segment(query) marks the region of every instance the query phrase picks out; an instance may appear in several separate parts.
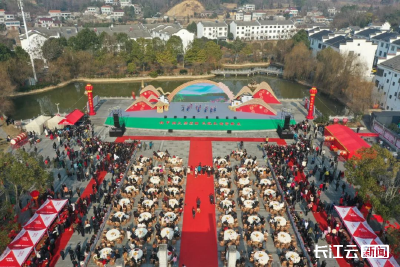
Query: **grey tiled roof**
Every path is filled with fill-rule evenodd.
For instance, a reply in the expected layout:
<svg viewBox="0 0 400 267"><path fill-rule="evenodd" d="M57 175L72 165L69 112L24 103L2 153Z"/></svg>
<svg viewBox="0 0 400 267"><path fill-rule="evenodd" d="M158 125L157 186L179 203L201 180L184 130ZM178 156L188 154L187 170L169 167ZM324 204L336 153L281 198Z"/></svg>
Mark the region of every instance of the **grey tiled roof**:
<svg viewBox="0 0 400 267"><path fill-rule="evenodd" d="M339 48L340 44L344 44L348 41L352 41L352 39L348 37L343 36L339 36L335 37L325 41L323 42L328 44L334 47Z"/></svg>
<svg viewBox="0 0 400 267"><path fill-rule="evenodd" d="M400 71L400 56L396 56L379 64L380 65L390 68L397 71Z"/></svg>
<svg viewBox="0 0 400 267"><path fill-rule="evenodd" d="M310 38L315 39L321 40L321 42L324 36L328 36L329 34L333 33L332 31L328 30L323 30L321 31L320 31L316 33L310 35Z"/></svg>
<svg viewBox="0 0 400 267"><path fill-rule="evenodd" d="M398 35L397 33L391 32L387 32L380 34L376 36L372 37L372 39L376 40L380 40L388 42L390 42L390 39L396 38Z"/></svg>
<svg viewBox="0 0 400 267"><path fill-rule="evenodd" d="M362 31L355 33L355 35L367 37L370 37L371 34L379 33L381 31L378 29L371 28L371 29L362 30Z"/></svg>
<svg viewBox="0 0 400 267"><path fill-rule="evenodd" d="M217 21L201 21L200 23L205 27L226 27L228 26L225 22L221 21L223 22Z"/></svg>

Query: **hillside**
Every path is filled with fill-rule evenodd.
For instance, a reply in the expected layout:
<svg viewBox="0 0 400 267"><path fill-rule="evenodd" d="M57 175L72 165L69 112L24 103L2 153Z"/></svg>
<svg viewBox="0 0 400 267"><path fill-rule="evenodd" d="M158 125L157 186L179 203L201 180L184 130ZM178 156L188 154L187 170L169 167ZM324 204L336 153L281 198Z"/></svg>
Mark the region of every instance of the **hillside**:
<svg viewBox="0 0 400 267"><path fill-rule="evenodd" d="M169 10L166 14L167 15L172 17L175 16L183 17L184 16L193 16L195 12L200 13L204 11L205 9L204 7L199 1L195 0L187 0L183 2L176 5Z"/></svg>

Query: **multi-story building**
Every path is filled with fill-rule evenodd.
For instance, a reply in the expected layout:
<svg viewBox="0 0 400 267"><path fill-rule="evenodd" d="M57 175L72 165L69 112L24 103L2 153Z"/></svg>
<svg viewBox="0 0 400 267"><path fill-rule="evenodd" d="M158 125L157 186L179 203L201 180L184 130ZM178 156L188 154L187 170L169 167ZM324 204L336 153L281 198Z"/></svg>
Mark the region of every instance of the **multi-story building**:
<svg viewBox="0 0 400 267"><path fill-rule="evenodd" d="M157 37L164 41L168 41L172 36L177 36L181 38L183 46L185 52L187 48L191 42L193 42L194 38L194 34L181 27L181 25L179 24L161 24L154 27L152 26L154 25L146 25L146 27L150 32L152 38L156 38Z"/></svg>
<svg viewBox="0 0 400 267"><path fill-rule="evenodd" d="M137 4L133 4L134 10L136 15L138 15L142 13L142 9L141 5Z"/></svg>
<svg viewBox="0 0 400 267"><path fill-rule="evenodd" d="M31 21L31 19L30 12L24 12L25 18L27 21ZM22 18L22 12L17 12L16 16L20 18Z"/></svg>
<svg viewBox="0 0 400 267"><path fill-rule="evenodd" d="M286 39L290 38L294 35L296 31L296 27L292 21L286 21L264 20L258 21L252 21L248 22L242 21L235 21L231 22L230 27L230 31L233 35L234 39L238 38L242 40L273 40Z"/></svg>
<svg viewBox="0 0 400 267"><path fill-rule="evenodd" d="M108 15L112 14L113 10L113 7L111 6L105 5L101 7L101 13L104 14Z"/></svg>
<svg viewBox="0 0 400 267"><path fill-rule="evenodd" d="M209 39L219 39L226 40L228 36L228 26L225 22L221 22L215 21L216 22L206 21L202 21L197 24L197 37L200 38L205 37Z"/></svg>
<svg viewBox="0 0 400 267"><path fill-rule="evenodd" d="M130 0L121 0L119 1L121 8L132 6L132 1Z"/></svg>
<svg viewBox="0 0 400 267"><path fill-rule="evenodd" d="M118 19L123 17L124 15L124 11L122 10L114 10L112 14L112 16L114 19Z"/></svg>
<svg viewBox="0 0 400 267"><path fill-rule="evenodd" d="M15 17L14 13L10 12L5 12L4 15L4 19L7 20L14 20L15 18Z"/></svg>
<svg viewBox="0 0 400 267"><path fill-rule="evenodd" d="M55 27L61 27L62 25L61 21L55 18L51 18L43 17L42 18L38 18L36 23L35 26L38 27L46 28Z"/></svg>
<svg viewBox="0 0 400 267"><path fill-rule="evenodd" d="M0 16L4 16L5 14L5 10L4 9L0 9Z"/></svg>
<svg viewBox="0 0 400 267"><path fill-rule="evenodd" d="M400 56L396 56L378 64L376 74L374 80L374 87L373 98L374 104L378 104L381 109L388 110L400 110Z"/></svg>
<svg viewBox="0 0 400 267"><path fill-rule="evenodd" d="M66 19L72 16L71 12L58 10L50 10L48 13L51 18L58 18L58 19L62 18Z"/></svg>
<svg viewBox="0 0 400 267"><path fill-rule="evenodd" d="M267 15L266 12L260 11L255 11L257 12L253 12L251 18L253 20L262 20L266 19Z"/></svg>
<svg viewBox="0 0 400 267"><path fill-rule="evenodd" d="M87 7L86 11L85 9L85 14L92 14L90 15L100 14L100 9L97 7L89 6L91 7Z"/></svg>
<svg viewBox="0 0 400 267"><path fill-rule="evenodd" d="M371 40L371 37L376 35L380 33L381 33L381 31L380 29L372 28L365 28L354 32L353 36L357 38L366 38L367 40Z"/></svg>
<svg viewBox="0 0 400 267"><path fill-rule="evenodd" d="M329 15L329 16L334 17L338 12L338 11L335 7L331 7L327 9L327 11Z"/></svg>
<svg viewBox="0 0 400 267"><path fill-rule="evenodd" d="M247 11L254 11L255 9L255 5L253 4L245 4L244 6L243 4L243 9Z"/></svg>
<svg viewBox="0 0 400 267"><path fill-rule="evenodd" d="M289 14L290 17L294 17L298 15L298 9L293 7L290 7L284 11L285 14Z"/></svg>
<svg viewBox="0 0 400 267"><path fill-rule="evenodd" d="M310 47L312 51L312 53L315 57L317 54L317 53L323 49L323 39L324 37L328 37L329 34L333 34L333 32L329 30L321 30L318 28L313 29L308 31L309 38L308 38L310 42Z"/></svg>
<svg viewBox="0 0 400 267"><path fill-rule="evenodd" d="M397 52L400 48L400 35L394 32L382 32L384 33L379 33L370 36L370 40L376 44L377 44L377 48L376 50L374 62L374 66L375 66L381 62L386 60L392 57L397 55Z"/></svg>
<svg viewBox="0 0 400 267"><path fill-rule="evenodd" d="M21 25L20 26L20 21L16 20L7 20L5 21L4 22L4 23L7 29L18 29Z"/></svg>

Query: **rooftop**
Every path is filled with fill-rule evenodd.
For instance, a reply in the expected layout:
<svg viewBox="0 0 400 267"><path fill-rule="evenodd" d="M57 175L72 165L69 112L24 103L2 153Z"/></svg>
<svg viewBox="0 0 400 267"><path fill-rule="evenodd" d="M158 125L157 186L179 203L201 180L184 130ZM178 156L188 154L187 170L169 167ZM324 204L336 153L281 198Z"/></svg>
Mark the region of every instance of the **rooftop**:
<svg viewBox="0 0 400 267"><path fill-rule="evenodd" d="M256 21L233 21L235 22L237 26L259 26L260 24Z"/></svg>
<svg viewBox="0 0 400 267"><path fill-rule="evenodd" d="M344 36L337 36L335 37L330 39L323 42L329 44L331 46L338 48L340 47L340 44L344 44L348 41L352 41L354 39Z"/></svg>
<svg viewBox="0 0 400 267"><path fill-rule="evenodd" d="M275 20L259 20L260 25L293 25L293 22L290 20L281 20L283 21Z"/></svg>
<svg viewBox="0 0 400 267"><path fill-rule="evenodd" d="M397 33L391 32L386 32L381 34L380 34L372 37L372 39L376 40L380 40L388 42L390 42L390 39L395 39L398 35Z"/></svg>
<svg viewBox="0 0 400 267"><path fill-rule="evenodd" d="M396 56L379 64L380 65L390 68L397 71L400 71L400 56Z"/></svg>
<svg viewBox="0 0 400 267"><path fill-rule="evenodd" d="M310 35L310 38L317 39L321 41L322 41L322 40L324 36L328 36L329 34L333 33L332 31L328 30L323 30L321 31L320 31L316 33Z"/></svg>
<svg viewBox="0 0 400 267"><path fill-rule="evenodd" d="M228 25L224 22L214 21L216 22L208 21L201 21L203 22L198 22L200 23L205 27L227 27Z"/></svg>
<svg viewBox="0 0 400 267"><path fill-rule="evenodd" d="M49 10L49 13L61 13L61 10Z"/></svg>
<svg viewBox="0 0 400 267"><path fill-rule="evenodd" d="M370 29L366 29L356 33L354 34L357 35L366 37L370 37L370 35L375 34L380 32L380 30L375 28L368 28Z"/></svg>

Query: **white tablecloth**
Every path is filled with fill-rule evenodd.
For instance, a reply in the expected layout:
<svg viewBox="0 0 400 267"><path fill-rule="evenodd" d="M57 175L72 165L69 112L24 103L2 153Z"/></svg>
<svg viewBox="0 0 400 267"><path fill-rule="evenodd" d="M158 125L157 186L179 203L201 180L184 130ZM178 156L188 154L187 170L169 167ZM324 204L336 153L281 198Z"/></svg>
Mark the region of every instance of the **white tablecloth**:
<svg viewBox="0 0 400 267"><path fill-rule="evenodd" d="M286 253L285 256L287 260L290 260L295 264L299 262L300 262L300 257L298 253L291 251L290 251Z"/></svg>
<svg viewBox="0 0 400 267"><path fill-rule="evenodd" d="M153 207L151 206L155 203L151 200L147 199L148 200L144 200L142 203L142 205L146 206L147 207Z"/></svg>
<svg viewBox="0 0 400 267"><path fill-rule="evenodd" d="M181 182L181 177L177 176L174 176L173 179L173 184L177 185L178 184Z"/></svg>
<svg viewBox="0 0 400 267"><path fill-rule="evenodd" d="M122 222L122 218L125 216L126 217L130 217L123 212L116 212L114 215L114 217L118 218L120 222L121 220Z"/></svg>
<svg viewBox="0 0 400 267"><path fill-rule="evenodd" d="M107 240L112 241L113 241L119 238L121 235L120 231L116 229L111 229L113 230L109 230L106 234L106 236Z"/></svg>
<svg viewBox="0 0 400 267"><path fill-rule="evenodd" d="M180 205L179 204L178 200L174 199L170 199L169 202L169 206L173 208L176 206Z"/></svg>
<svg viewBox="0 0 400 267"><path fill-rule="evenodd" d="M160 178L157 176L153 176L150 178L150 182L154 184L159 184L160 182Z"/></svg>
<svg viewBox="0 0 400 267"><path fill-rule="evenodd" d="M121 206L125 205L130 204L130 200L127 198L122 198L119 202L119 203Z"/></svg>
<svg viewBox="0 0 400 267"><path fill-rule="evenodd" d="M261 179L260 182L261 185L271 185L272 183L272 181L268 179Z"/></svg>
<svg viewBox="0 0 400 267"><path fill-rule="evenodd" d="M144 212L140 214L138 220L140 222L147 221L151 220L152 216L152 214L148 212Z"/></svg>
<svg viewBox="0 0 400 267"><path fill-rule="evenodd" d="M227 222L229 224L233 224L234 222L234 218L230 215L224 215L222 218L222 223Z"/></svg>
<svg viewBox="0 0 400 267"><path fill-rule="evenodd" d="M128 179L135 179L133 180L138 181L140 177L136 175L132 175L128 176Z"/></svg>
<svg viewBox="0 0 400 267"><path fill-rule="evenodd" d="M147 191L147 193L153 194L151 193L156 192L159 190L156 188L149 188Z"/></svg>
<svg viewBox="0 0 400 267"><path fill-rule="evenodd" d="M257 223L260 222L260 218L259 217L255 215L250 215L252 216L249 216L247 220L249 223L253 223L253 222Z"/></svg>
<svg viewBox="0 0 400 267"><path fill-rule="evenodd" d="M269 258L268 254L263 251L258 251L254 253L254 259L258 261L260 264L264 265L268 263L269 259Z"/></svg>
<svg viewBox="0 0 400 267"><path fill-rule="evenodd" d="M249 187L246 187L242 189L242 191L243 195L247 196L251 196L253 193L253 189Z"/></svg>
<svg viewBox="0 0 400 267"><path fill-rule="evenodd" d="M150 158L146 157L142 157L142 158L137 159L142 163L148 162L146 161Z"/></svg>
<svg viewBox="0 0 400 267"><path fill-rule="evenodd" d="M227 170L226 168L219 168L218 170L220 173L225 172L226 174Z"/></svg>
<svg viewBox="0 0 400 267"><path fill-rule="evenodd" d="M222 207L226 206L227 207L231 207L232 206L232 202L230 200L226 199L224 200L222 200L221 203Z"/></svg>
<svg viewBox="0 0 400 267"><path fill-rule="evenodd" d="M169 251L167 253L167 260L170 261L172 257L172 253L173 252ZM160 258L160 252L157 252L157 257Z"/></svg>
<svg viewBox="0 0 400 267"><path fill-rule="evenodd" d="M275 197L276 193L274 190L270 189L267 189L264 191L264 195L271 195Z"/></svg>
<svg viewBox="0 0 400 267"><path fill-rule="evenodd" d="M238 233L237 233L233 230L231 229L229 229L225 231L224 234L224 240L236 240L236 239L238 235Z"/></svg>
<svg viewBox="0 0 400 267"><path fill-rule="evenodd" d="M225 186L229 185L228 184L228 179L224 178L220 178L218 181L219 184Z"/></svg>
<svg viewBox="0 0 400 267"><path fill-rule="evenodd" d="M252 200L246 200L243 202L245 207L248 208L253 208L253 205L254 201Z"/></svg>
<svg viewBox="0 0 400 267"><path fill-rule="evenodd" d="M164 218L168 217L170 222L174 221L176 217L176 214L172 212L168 212L164 214Z"/></svg>
<svg viewBox="0 0 400 267"><path fill-rule="evenodd" d="M234 151L234 154L236 154L240 156L244 155L243 154L243 152L241 151Z"/></svg>
<svg viewBox="0 0 400 267"><path fill-rule="evenodd" d="M249 178L240 178L239 180L239 184L244 185L246 185L250 183L250 182Z"/></svg>
<svg viewBox="0 0 400 267"><path fill-rule="evenodd" d="M219 164L226 164L227 160L226 162L226 159L215 159L214 162L217 162Z"/></svg>
<svg viewBox="0 0 400 267"><path fill-rule="evenodd" d="M248 170L247 169L242 167L243 168L239 168L238 171L239 173L243 174L247 174L248 172Z"/></svg>
<svg viewBox="0 0 400 267"><path fill-rule="evenodd" d="M161 237L164 237L162 238L166 237L170 240L172 240L172 239L174 235L174 230L171 228L165 227L167 228L163 228L161 231Z"/></svg>
<svg viewBox="0 0 400 267"><path fill-rule="evenodd" d="M169 186L168 191L174 194L175 195L179 193L179 189L175 187L170 187Z"/></svg>
<svg viewBox="0 0 400 267"><path fill-rule="evenodd" d="M281 203L277 201L270 201L269 204L270 207L272 204L272 208L277 211L281 210L284 206L284 203Z"/></svg>
<svg viewBox="0 0 400 267"><path fill-rule="evenodd" d="M128 186L125 188L126 192L129 192L127 193L134 191L138 191L138 189L137 189L133 186Z"/></svg>
<svg viewBox="0 0 400 267"><path fill-rule="evenodd" d="M103 259L107 259L107 255L110 255L112 251L112 249L110 248L105 248L101 250L100 251L100 258Z"/></svg>
<svg viewBox="0 0 400 267"><path fill-rule="evenodd" d="M248 165L250 162L251 166L254 162L253 159L246 159L244 163L246 165Z"/></svg>
<svg viewBox="0 0 400 267"><path fill-rule="evenodd" d="M129 253L129 257L132 258L136 259L136 260L140 259L143 255L143 251L140 249L136 248L132 250Z"/></svg>
<svg viewBox="0 0 400 267"><path fill-rule="evenodd" d="M256 242L260 242L264 241L264 237L263 233L262 233L259 231L255 231L251 233L251 240Z"/></svg>
<svg viewBox="0 0 400 267"><path fill-rule="evenodd" d="M285 226L287 222L285 218L280 216L277 216L273 219L276 220L278 223L278 225L283 226Z"/></svg>
<svg viewBox="0 0 400 267"><path fill-rule="evenodd" d="M173 167L173 171L176 172L181 172L182 170L182 168L180 167Z"/></svg>
<svg viewBox="0 0 400 267"><path fill-rule="evenodd" d="M140 165L136 165L134 166L134 170L137 171L141 170L143 168L141 163Z"/></svg>
<svg viewBox="0 0 400 267"><path fill-rule="evenodd" d="M282 243L290 243L291 241L291 237L288 233L284 232L280 232L279 234L278 232L278 241Z"/></svg>
<svg viewBox="0 0 400 267"><path fill-rule="evenodd" d="M166 154L163 152L157 152L157 153L159 157L162 157Z"/></svg>
<svg viewBox="0 0 400 267"><path fill-rule="evenodd" d="M135 231L135 235L139 238L143 238L147 233L148 232L146 228L137 228Z"/></svg>
<svg viewBox="0 0 400 267"><path fill-rule="evenodd" d="M182 161L182 159L176 157L174 158L169 158L168 161L169 162L173 164L181 163Z"/></svg>

